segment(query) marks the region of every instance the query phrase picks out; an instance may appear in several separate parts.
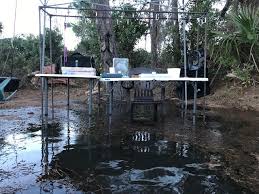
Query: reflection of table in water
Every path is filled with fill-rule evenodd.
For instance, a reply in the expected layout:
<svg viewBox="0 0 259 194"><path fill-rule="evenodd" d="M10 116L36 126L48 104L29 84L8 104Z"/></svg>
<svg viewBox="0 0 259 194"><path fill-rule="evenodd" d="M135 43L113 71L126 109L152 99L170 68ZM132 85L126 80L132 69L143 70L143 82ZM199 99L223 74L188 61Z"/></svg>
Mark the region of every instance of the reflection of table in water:
<svg viewBox="0 0 259 194"><path fill-rule="evenodd" d="M112 115L112 111L113 91L113 83L115 82L134 81L155 81L166 82L177 81L190 82L194 82L194 94L193 109L193 113L196 114L197 106L197 82L207 82L208 80L208 78L204 78L184 77L172 77L168 75L169 76L159 76L159 74L154 74L154 75L142 77L135 77L129 78L131 77L115 78L100 78L100 81L105 82L109 82L109 87L110 85L109 92L110 90L109 101L109 115ZM162 105L165 98L165 90L163 86L161 89L162 91L161 90ZM185 99L185 102L187 108L187 99Z"/></svg>
<svg viewBox="0 0 259 194"><path fill-rule="evenodd" d="M57 78L64 78L68 80L67 85L67 103L69 106L69 80L77 78L78 79L84 79L89 80L89 86L88 91L89 89L88 107L88 112L90 116L92 113L92 96L93 84L95 79L99 79L99 76L95 76L79 75L72 75L54 74L37 74L34 76L43 78L43 87L42 106L42 112L46 117L48 114L48 79ZM53 107L53 91L52 93L52 109Z"/></svg>

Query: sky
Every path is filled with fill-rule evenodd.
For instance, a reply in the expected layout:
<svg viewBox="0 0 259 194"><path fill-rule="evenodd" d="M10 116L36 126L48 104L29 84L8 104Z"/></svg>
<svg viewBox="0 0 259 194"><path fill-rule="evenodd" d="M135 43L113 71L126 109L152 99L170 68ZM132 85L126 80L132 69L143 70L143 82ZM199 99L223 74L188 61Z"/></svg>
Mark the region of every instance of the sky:
<svg viewBox="0 0 259 194"><path fill-rule="evenodd" d="M30 34L38 35L39 31L38 6L42 5L41 1L45 1L43 0L0 0L0 21L3 25L3 32L0 36L2 38L13 37L13 35ZM68 28L64 33L64 18L57 18L55 17L53 21L53 25L59 28L59 29L64 36L65 44L68 48L70 50L74 49L79 41L79 39L75 37L74 33L73 33L71 28ZM70 2L73 0L47 0L48 5L62 3L66 2ZM15 14L15 2L17 1L16 22L14 22ZM71 20L67 22L71 22Z"/></svg>
<svg viewBox="0 0 259 194"><path fill-rule="evenodd" d="M39 16L38 7L42 4L40 0L17 0L16 22L14 22L15 14L15 4L16 0L0 0L0 21L3 25L3 32L0 38L6 38L13 37L13 35L20 35L24 34L26 35L30 34L39 35L39 19L38 14ZM76 38L71 29L68 29L65 34L66 39L70 38L64 42L69 49L73 49L75 47L79 40ZM54 19L53 25L58 27L63 34L64 32L64 19ZM70 2L70 0L66 1L62 0L48 0L48 5L53 4L59 3Z"/></svg>

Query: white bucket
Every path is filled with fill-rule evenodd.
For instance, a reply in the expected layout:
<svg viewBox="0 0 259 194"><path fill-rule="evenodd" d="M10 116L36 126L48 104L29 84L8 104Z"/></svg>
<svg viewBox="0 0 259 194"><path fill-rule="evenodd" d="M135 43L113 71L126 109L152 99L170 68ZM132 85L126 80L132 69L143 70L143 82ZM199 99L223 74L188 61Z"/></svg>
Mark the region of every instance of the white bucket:
<svg viewBox="0 0 259 194"><path fill-rule="evenodd" d="M180 77L180 73L181 69L179 68L167 68L168 75L169 75L173 77L178 78Z"/></svg>

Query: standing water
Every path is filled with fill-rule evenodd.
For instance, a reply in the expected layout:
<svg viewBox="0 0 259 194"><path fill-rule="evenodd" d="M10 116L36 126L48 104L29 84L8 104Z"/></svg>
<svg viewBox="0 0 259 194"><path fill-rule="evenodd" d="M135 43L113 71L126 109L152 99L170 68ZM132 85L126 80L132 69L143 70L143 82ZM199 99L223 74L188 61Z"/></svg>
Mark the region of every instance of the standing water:
<svg viewBox="0 0 259 194"><path fill-rule="evenodd" d="M258 141L257 134L252 125L244 136L238 135L233 135L233 129L237 132L244 127L243 123L249 127L249 121L234 120L234 115L230 116L233 120L226 122L225 118L220 111L207 111L208 115L205 125L198 117L196 129L191 125L188 120L184 122L175 111L168 115L163 122L154 123L130 122L127 114L122 114L109 118L98 117L90 118L82 111L70 111L69 115L65 109L55 109L55 119L41 125L39 108L22 108L13 110L3 110L1 117L1 128L3 136L0 140L0 193L96 193L234 193L253 193L234 181L233 177L228 176L225 170L229 168L230 174L232 169L224 150L228 151L241 142L248 141L250 137L254 135L254 144ZM240 161L235 161L233 166Z"/></svg>

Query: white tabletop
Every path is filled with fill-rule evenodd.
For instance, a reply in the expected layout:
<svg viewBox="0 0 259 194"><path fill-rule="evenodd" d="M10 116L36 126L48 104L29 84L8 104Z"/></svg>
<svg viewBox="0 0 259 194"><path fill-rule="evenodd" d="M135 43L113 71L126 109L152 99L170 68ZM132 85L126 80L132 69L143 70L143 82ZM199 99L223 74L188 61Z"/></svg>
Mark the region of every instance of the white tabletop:
<svg viewBox="0 0 259 194"><path fill-rule="evenodd" d="M75 78L90 79L97 79L101 78L99 76L95 76L81 75L77 75L73 74L75 75L63 74L37 74L34 76L38 77L42 77L53 78Z"/></svg>
<svg viewBox="0 0 259 194"><path fill-rule="evenodd" d="M92 79L100 79L100 81L108 82L111 81L154 81L152 80L157 81L200 81L205 82L203 81L208 81L208 78L204 78L184 77L178 77L163 76L145 77L140 77L132 78L128 77L118 78L101 78L98 76L79 75L75 75L59 74L37 74L34 76L38 77L57 78L73 78Z"/></svg>
<svg viewBox="0 0 259 194"><path fill-rule="evenodd" d="M145 77L139 78L141 77L135 78L124 77L122 78L100 78L100 81L104 81L108 82L109 81L153 81L151 80L158 81L208 81L208 78L202 78L186 77L181 77L177 78L173 77Z"/></svg>

